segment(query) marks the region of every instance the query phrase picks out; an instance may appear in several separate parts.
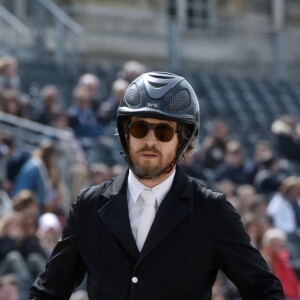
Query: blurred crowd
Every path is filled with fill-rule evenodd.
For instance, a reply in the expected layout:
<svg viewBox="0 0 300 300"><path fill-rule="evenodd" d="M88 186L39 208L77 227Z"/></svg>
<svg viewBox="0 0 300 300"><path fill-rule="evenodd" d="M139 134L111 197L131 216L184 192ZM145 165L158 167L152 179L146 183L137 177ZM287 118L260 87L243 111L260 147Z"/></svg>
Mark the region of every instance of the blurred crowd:
<svg viewBox="0 0 300 300"><path fill-rule="evenodd" d="M114 133L118 105L129 83L138 76L146 71L146 66L136 61L128 61L120 69L110 87L110 95L105 100L101 98L101 81L97 74L83 73L74 87L70 107L67 106L58 87L51 84L42 87L36 100L21 89L17 58L3 55L0 59L0 111L58 129L71 131L74 135L71 147L75 162L68 169L70 179L67 183L62 176L60 161L61 152L57 148L55 141L46 138L41 140L38 146L30 153L16 147L16 137L0 131L0 151L2 159L3 176L0 181L0 300L23 300L28 296L28 289L38 274L44 269L46 262L62 233L62 229L70 207L80 189L85 186L99 184L112 177L116 176L126 168L125 162L110 157L118 147ZM237 139L233 137L225 119L205 120L208 130L204 137L200 133L199 149L192 153L188 153L180 164L186 173L213 189L224 193L240 215L254 247L261 251L271 269L281 280L288 299L300 299L300 122L292 115L283 115L275 119L270 129L270 136L256 142L252 149L248 149ZM220 272L213 289L213 300L240 300L239 294L226 275ZM96 141L96 150L103 154L95 161L91 162L87 157L87 144L89 140ZM74 293L70 299L83 300L87 299L84 282Z"/></svg>

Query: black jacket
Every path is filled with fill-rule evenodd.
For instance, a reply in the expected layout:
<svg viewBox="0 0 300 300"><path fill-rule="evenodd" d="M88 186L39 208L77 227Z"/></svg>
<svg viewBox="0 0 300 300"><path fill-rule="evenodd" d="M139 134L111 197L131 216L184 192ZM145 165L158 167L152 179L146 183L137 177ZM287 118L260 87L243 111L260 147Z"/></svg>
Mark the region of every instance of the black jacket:
<svg viewBox="0 0 300 300"><path fill-rule="evenodd" d="M211 299L211 289L220 268L236 285L243 299L266 300L284 299L281 283L269 270L260 253L250 245L249 237L245 232L239 216L222 194L213 192L188 177L177 167L175 178L171 189L161 204L141 253L139 253L131 230L128 212L126 193L128 171L118 177L103 184L83 190L79 195L77 202L73 205L64 230L62 239L56 247L44 273L36 281L31 290L30 299L68 299L74 287L79 284L86 271L88 275L87 280L89 299L114 300L203 300Z"/></svg>

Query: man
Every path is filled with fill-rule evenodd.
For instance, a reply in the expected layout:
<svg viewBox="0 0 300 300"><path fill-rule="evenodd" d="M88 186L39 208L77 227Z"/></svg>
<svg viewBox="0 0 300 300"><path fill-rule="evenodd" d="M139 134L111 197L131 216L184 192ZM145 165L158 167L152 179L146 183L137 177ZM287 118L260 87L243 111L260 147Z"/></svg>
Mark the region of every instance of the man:
<svg viewBox="0 0 300 300"><path fill-rule="evenodd" d="M115 300L200 300L211 299L213 283L220 268L236 284L243 299L284 299L280 282L269 270L260 253L250 245L250 240L244 230L239 216L222 194L210 191L195 180L187 177L177 165L187 148L191 148L196 140L199 130L199 106L197 98L192 88L184 78L168 73L153 72L141 75L130 84L118 109L117 127L124 154L129 164L129 168L125 173L98 186L91 187L81 191L76 202L72 207L61 240L55 249L43 274L37 279L32 288L30 299L68 299L74 287L80 283L87 272L88 299Z"/></svg>

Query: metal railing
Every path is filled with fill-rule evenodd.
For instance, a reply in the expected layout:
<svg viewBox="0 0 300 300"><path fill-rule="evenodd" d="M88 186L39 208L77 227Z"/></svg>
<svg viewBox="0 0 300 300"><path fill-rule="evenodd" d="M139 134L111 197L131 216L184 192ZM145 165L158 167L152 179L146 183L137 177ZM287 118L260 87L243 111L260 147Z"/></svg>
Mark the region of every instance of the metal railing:
<svg viewBox="0 0 300 300"><path fill-rule="evenodd" d="M18 19L12 14L4 7L1 4L0 7L0 18L4 20L8 24L18 33L21 35L25 35L30 33L30 32L29 28L25 25Z"/></svg>
<svg viewBox="0 0 300 300"><path fill-rule="evenodd" d="M165 57L168 50L168 31L167 18L164 12L148 10L134 7L107 7L99 5L75 5L67 8L67 12L73 16L84 27L86 31L82 41L86 48L86 60L91 61L109 61L115 64L121 64L127 59L133 59L146 61L151 63L156 60L160 67L166 63L161 64Z"/></svg>
<svg viewBox="0 0 300 300"><path fill-rule="evenodd" d="M235 75L250 76L269 76L273 78L292 79L299 79L300 57L298 49L300 35L297 28L289 28L281 26L275 26L270 16L258 21L251 15L246 18L228 19L227 23L212 12L212 22L206 22L205 18L197 20L197 27L190 26L187 20L188 16L182 17L187 9L178 9L178 15L172 17L168 12L165 6L161 5L152 9L142 9L135 6L119 7L112 7L86 4L65 6L63 10L51 0L25 0L34 12L31 16L35 21L33 31L36 43L35 49L39 49L41 59L46 59L50 55L54 55L57 65L72 68L81 64L83 60L89 63L96 63L106 61L121 65L127 60L132 59L139 60L157 69L165 69L178 72L194 69L222 72L228 72ZM178 0L172 2L185 3ZM212 0L216 3L222 1Z"/></svg>
<svg viewBox="0 0 300 300"><path fill-rule="evenodd" d="M80 54L82 50L80 42L81 38L84 33L84 29L57 5L57 4L50 0L36 0L37 4L39 4L36 8L36 18L38 27L36 41L43 57L45 50L50 48L54 52L55 60L58 66L72 66L80 64ZM46 22L50 14L54 19L53 26L51 26Z"/></svg>
<svg viewBox="0 0 300 300"><path fill-rule="evenodd" d="M24 149L32 150L32 148L36 147L43 138L47 137L50 139L55 139L59 142L62 141L67 142L73 139L74 137L73 133L65 130L56 129L56 128L38 123L6 113L0 111L0 130L4 132L9 134L13 134L21 144L19 145Z"/></svg>
<svg viewBox="0 0 300 300"><path fill-rule="evenodd" d="M228 20L215 18L213 22L204 22L202 27L199 19L199 26L189 27L187 21L179 17L168 15L166 9L146 10L130 7L110 7L86 5L76 5L68 7L68 12L85 27L86 31L82 41L86 47L88 56L86 58L94 61L105 60L117 63L122 63L129 59L138 59L154 68L172 70L177 72L195 69L221 72L244 76L269 76L275 79L299 79L300 55L298 49L300 34L296 28L287 27L281 28L276 27L268 18L261 20L257 17L250 16L246 19Z"/></svg>
<svg viewBox="0 0 300 300"><path fill-rule="evenodd" d="M73 69L77 67L81 64L81 52L84 50L80 42L85 30L52 0L11 0L4 3L6 6L0 6L0 44L5 45L11 53L16 52L12 50L24 50L24 46L30 47L30 58L37 58L43 60L54 59L58 67ZM10 30L6 30L8 26Z"/></svg>
<svg viewBox="0 0 300 300"><path fill-rule="evenodd" d="M1 25L0 26L1 38L0 43L3 49L7 52L13 52L13 46L15 46L28 43L28 41L30 34L30 29L17 18L8 10L4 6L0 5L0 21Z"/></svg>
<svg viewBox="0 0 300 300"><path fill-rule="evenodd" d="M0 133L5 135L12 136L15 142L15 147L17 151L21 150L25 152L30 153L37 148L41 141L47 139L53 141L59 152L59 167L61 179L68 185L71 181L70 177L69 168L75 162L75 157L70 149L72 148L72 143L74 143L74 134L70 131L57 129L52 127L43 125L26 119L2 112L0 112Z"/></svg>
<svg viewBox="0 0 300 300"><path fill-rule="evenodd" d="M56 4L53 1L49 0L38 0L38 2L42 5L58 20L67 27L70 31L79 36L84 33L84 30L82 26L81 26L69 16Z"/></svg>

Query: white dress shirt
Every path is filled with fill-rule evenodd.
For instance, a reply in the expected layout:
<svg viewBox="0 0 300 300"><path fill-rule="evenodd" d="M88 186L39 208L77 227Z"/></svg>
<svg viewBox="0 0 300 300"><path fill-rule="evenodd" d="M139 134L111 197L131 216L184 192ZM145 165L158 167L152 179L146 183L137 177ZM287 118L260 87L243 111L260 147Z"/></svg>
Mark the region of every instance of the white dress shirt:
<svg viewBox="0 0 300 300"><path fill-rule="evenodd" d="M267 208L267 213L272 217L274 225L274 227L281 229L287 233L293 233L296 231L297 227L295 216L291 203L289 203L289 201L283 197L281 193L276 193L270 201ZM298 203L300 206L300 200L299 198Z"/></svg>
<svg viewBox="0 0 300 300"><path fill-rule="evenodd" d="M150 189L140 182L135 176L131 170L129 170L128 182L127 189L127 194L129 215L130 223L133 235L136 240L138 226L143 209L144 205L144 200L140 198L141 192L145 189ZM170 189L175 175L175 167L171 175L164 181L151 189L155 195L157 200L156 212L159 206Z"/></svg>

